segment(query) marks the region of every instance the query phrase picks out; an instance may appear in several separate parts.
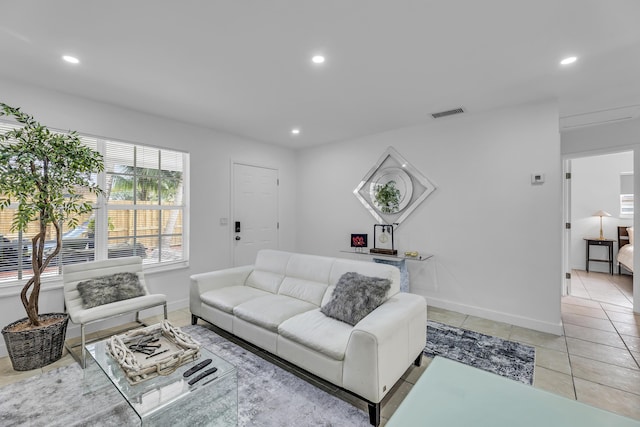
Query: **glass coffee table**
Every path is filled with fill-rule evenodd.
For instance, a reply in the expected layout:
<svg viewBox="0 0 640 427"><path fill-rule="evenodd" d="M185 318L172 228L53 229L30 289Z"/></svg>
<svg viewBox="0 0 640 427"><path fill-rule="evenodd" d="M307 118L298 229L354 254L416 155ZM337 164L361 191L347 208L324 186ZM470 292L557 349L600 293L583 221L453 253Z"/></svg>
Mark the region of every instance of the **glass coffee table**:
<svg viewBox="0 0 640 427"><path fill-rule="evenodd" d="M160 425L183 426L217 426L224 427L237 425L237 372L234 366L204 348L200 347L200 358L179 367L169 375L152 378L133 385L129 383L120 365L107 352L108 339L86 345L87 351L100 369L95 371L103 373L117 389L138 416L142 426ZM198 363L208 359L213 360L208 366L185 379L183 373ZM217 367L216 372L203 378L192 385L187 383L211 367Z"/></svg>
<svg viewBox="0 0 640 427"><path fill-rule="evenodd" d="M450 360L436 356L415 384L387 423L387 427L411 427L428 425L454 427L483 426L498 427L538 427L542 426L549 427L579 426L584 427L640 427L640 421L625 417L497 375Z"/></svg>

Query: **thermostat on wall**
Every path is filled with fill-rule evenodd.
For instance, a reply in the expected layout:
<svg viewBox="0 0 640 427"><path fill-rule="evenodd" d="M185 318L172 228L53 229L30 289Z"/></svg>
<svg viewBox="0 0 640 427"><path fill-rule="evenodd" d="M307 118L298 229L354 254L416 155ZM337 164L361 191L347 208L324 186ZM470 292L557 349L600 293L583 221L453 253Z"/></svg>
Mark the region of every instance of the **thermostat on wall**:
<svg viewBox="0 0 640 427"><path fill-rule="evenodd" d="M543 184L545 180L545 175L542 173L534 173L532 174L531 175L531 184Z"/></svg>

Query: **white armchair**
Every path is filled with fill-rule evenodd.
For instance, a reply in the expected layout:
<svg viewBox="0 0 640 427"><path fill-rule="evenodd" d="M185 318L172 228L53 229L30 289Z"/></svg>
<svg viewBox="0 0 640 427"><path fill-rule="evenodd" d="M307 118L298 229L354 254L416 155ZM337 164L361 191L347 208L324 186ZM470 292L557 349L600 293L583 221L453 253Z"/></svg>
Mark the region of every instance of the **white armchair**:
<svg viewBox="0 0 640 427"><path fill-rule="evenodd" d="M164 306L164 318L167 319L167 311L166 296L162 294L150 294L146 285L142 268L142 259L136 256L88 262L63 266L63 274L65 309L68 313L72 323L80 324L81 332L81 358L79 362L84 370L86 363L86 346L85 325L129 313L136 313L136 322L142 324L139 318L139 312L145 309L162 305ZM88 307L83 302L83 296L78 288L78 284L93 280L99 291L100 282L95 279L103 279L118 273L134 273L138 278L140 291L142 295ZM69 352L75 357L74 352Z"/></svg>

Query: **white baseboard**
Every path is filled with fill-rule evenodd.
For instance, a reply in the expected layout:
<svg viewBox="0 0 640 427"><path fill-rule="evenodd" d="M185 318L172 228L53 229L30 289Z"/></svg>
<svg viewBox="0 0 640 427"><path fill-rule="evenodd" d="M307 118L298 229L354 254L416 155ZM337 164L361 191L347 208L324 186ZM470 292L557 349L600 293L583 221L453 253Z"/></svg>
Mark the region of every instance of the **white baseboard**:
<svg viewBox="0 0 640 427"><path fill-rule="evenodd" d="M495 311L473 306L462 304L436 298L426 297L428 305L465 314L514 325L560 336L564 334L563 326L561 321L557 323L546 322L521 316Z"/></svg>

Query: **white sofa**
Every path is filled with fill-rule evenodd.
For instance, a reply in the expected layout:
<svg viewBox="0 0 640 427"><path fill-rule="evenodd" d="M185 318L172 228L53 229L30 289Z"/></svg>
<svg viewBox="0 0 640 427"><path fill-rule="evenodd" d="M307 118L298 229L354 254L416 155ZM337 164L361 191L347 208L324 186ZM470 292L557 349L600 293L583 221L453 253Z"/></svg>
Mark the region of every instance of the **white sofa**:
<svg viewBox="0 0 640 427"><path fill-rule="evenodd" d="M292 253L274 250L260 250L254 265L214 271L191 276L190 303L193 325L200 318L266 350L336 385L368 402L371 424L378 425L380 421L380 402L412 363L419 365L426 340L427 309L425 299L417 295L400 292L400 272L395 266L369 262ZM385 278L392 282L386 301L353 326L325 315L320 310L331 298L336 283L346 272L355 272L365 276Z"/></svg>

